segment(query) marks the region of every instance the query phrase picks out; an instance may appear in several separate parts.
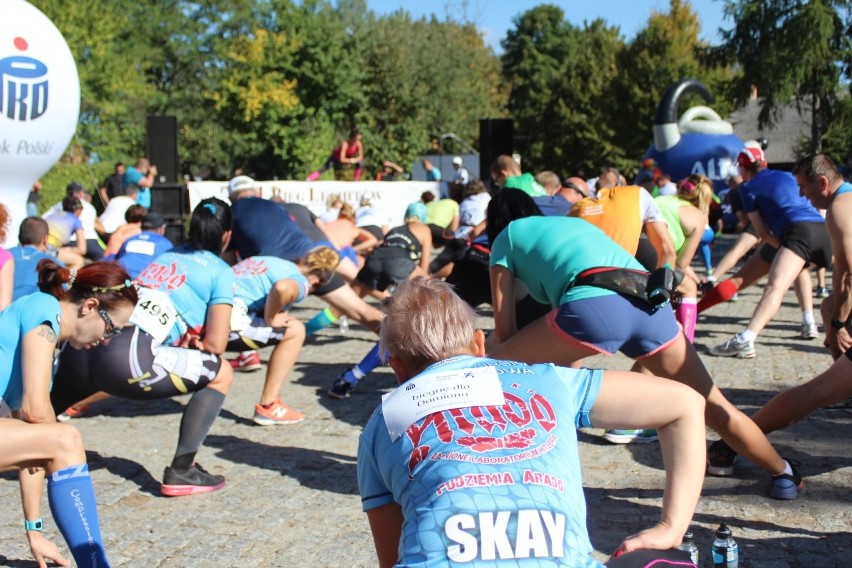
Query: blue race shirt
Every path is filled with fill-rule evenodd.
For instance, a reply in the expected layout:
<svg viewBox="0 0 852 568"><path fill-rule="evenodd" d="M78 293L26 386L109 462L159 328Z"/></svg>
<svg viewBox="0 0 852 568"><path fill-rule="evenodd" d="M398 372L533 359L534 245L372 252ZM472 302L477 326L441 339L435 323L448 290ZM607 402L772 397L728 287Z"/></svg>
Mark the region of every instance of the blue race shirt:
<svg viewBox="0 0 852 568"><path fill-rule="evenodd" d="M740 193L745 213L758 212L772 234L780 238L786 228L795 223L808 222L824 223L824 219L808 199L800 195L799 188L795 178L790 173L776 170L764 169L759 172L750 180L741 186Z"/></svg>
<svg viewBox="0 0 852 568"><path fill-rule="evenodd" d="M38 291L38 274L36 271L38 262L43 259L48 259L52 260L62 267L65 265L55 257L39 250L32 245L15 246L8 249L14 260L14 277L13 301Z"/></svg>
<svg viewBox="0 0 852 568"><path fill-rule="evenodd" d="M302 257L314 247L314 243L304 234L285 208L279 204L260 198L250 197L237 200L232 206L233 223L230 249L236 251L241 259L257 256L274 256L292 261Z"/></svg>
<svg viewBox="0 0 852 568"><path fill-rule="evenodd" d="M167 339L167 343L175 345L188 330L200 335L205 325L208 307L220 304L233 305L234 283L234 275L227 263L213 253L181 247L164 253L147 266L137 278L137 282L142 286L162 291L170 297L179 315Z"/></svg>
<svg viewBox="0 0 852 568"><path fill-rule="evenodd" d="M247 258L231 268L235 277L235 296L245 302L250 312L263 315L266 299L276 282L280 280L289 279L296 281L299 289L299 295L293 303L301 301L309 294L310 288L309 282L294 263L277 257L260 256ZM286 311L290 306L283 307L282 311Z"/></svg>
<svg viewBox="0 0 852 568"><path fill-rule="evenodd" d="M575 429L590 426L588 415L599 392L602 370L560 368L549 364L535 365L464 356L433 365L398 388L424 380L432 374L490 366L496 369L506 401L506 405L454 408L427 415L409 426L401 436L392 442L381 407L375 411L360 438L357 465L360 494L365 512L390 503L399 503L404 517L397 565L411 567L444 567L457 564L474 567L496 566L601 567L590 555L592 550L586 526L586 513Z"/></svg>
<svg viewBox="0 0 852 568"><path fill-rule="evenodd" d="M39 291L25 296L6 307L0 314L0 397L14 410L21 409L23 390L22 357L22 342L25 335L42 324L48 324L58 336L60 331L61 309L59 301L51 295Z"/></svg>
<svg viewBox="0 0 852 568"><path fill-rule="evenodd" d="M131 277L135 279L154 259L173 248L173 244L165 237L151 231L145 231L126 240L114 258L125 267Z"/></svg>

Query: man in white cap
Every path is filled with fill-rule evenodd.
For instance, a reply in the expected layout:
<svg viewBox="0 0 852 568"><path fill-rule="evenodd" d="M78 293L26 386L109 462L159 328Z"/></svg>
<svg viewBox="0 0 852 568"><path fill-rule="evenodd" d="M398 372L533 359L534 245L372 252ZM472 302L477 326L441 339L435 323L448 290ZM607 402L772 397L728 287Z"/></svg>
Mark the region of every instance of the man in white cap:
<svg viewBox="0 0 852 568"><path fill-rule="evenodd" d="M452 160L452 164L455 171L455 175L452 182L466 187L470 180L470 175L468 170L463 165L463 159L459 156L455 156Z"/></svg>

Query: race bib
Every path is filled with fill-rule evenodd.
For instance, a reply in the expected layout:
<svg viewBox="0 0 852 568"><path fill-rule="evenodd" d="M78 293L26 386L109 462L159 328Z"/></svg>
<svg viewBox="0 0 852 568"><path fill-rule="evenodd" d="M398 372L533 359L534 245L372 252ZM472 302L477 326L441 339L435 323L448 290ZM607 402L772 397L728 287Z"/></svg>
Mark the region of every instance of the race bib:
<svg viewBox="0 0 852 568"><path fill-rule="evenodd" d="M164 344L177 320L177 312L170 298L164 293L158 290L142 287L138 287L138 293L139 299L130 318L129 322L151 335L159 343Z"/></svg>
<svg viewBox="0 0 852 568"><path fill-rule="evenodd" d="M249 314L247 305L244 300L234 297L231 315L230 331L240 332L248 328L252 322L252 318Z"/></svg>
<svg viewBox="0 0 852 568"><path fill-rule="evenodd" d="M383 397L382 408L386 425L392 441L396 440L414 423L427 415L452 409L480 406L501 406L505 404L505 398L496 369L489 366L440 372L412 379L408 381Z"/></svg>

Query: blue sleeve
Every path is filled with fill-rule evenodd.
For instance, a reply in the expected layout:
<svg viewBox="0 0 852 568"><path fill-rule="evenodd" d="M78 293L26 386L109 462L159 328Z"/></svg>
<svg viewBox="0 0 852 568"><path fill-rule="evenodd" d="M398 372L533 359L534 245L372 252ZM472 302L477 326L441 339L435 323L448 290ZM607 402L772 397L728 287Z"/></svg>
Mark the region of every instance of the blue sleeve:
<svg viewBox="0 0 852 568"><path fill-rule="evenodd" d="M753 212L757 211L753 193L749 190L750 188L745 184L741 187L740 194L740 198L742 205L742 210L746 213Z"/></svg>
<svg viewBox="0 0 852 568"><path fill-rule="evenodd" d="M379 469L375 448L377 444L376 435L382 435L382 433L389 438L387 431L381 432L384 422L380 410L376 410L370 421L360 437L357 458L357 476L363 511L367 511L394 502L393 494L386 485Z"/></svg>
<svg viewBox="0 0 852 568"><path fill-rule="evenodd" d="M490 261L490 266L500 265L514 273L512 263L509 255L510 253L510 240L508 232L508 228L506 228L497 237L491 247Z"/></svg>
<svg viewBox="0 0 852 568"><path fill-rule="evenodd" d="M41 293L35 293L26 297L24 301L28 304L25 309L20 310L21 316L21 335L23 336L44 323L50 325L54 332L58 335L60 330L59 322L61 318L61 308L58 300L49 294Z"/></svg>
<svg viewBox="0 0 852 568"><path fill-rule="evenodd" d="M74 219L72 228L72 232L75 232L79 230L84 230L82 223L79 217L74 216Z"/></svg>
<svg viewBox="0 0 852 568"><path fill-rule="evenodd" d="M139 171L134 168L129 168L125 171L124 180L124 185L134 184L138 184L140 180L144 178L144 177Z"/></svg>
<svg viewBox="0 0 852 568"><path fill-rule="evenodd" d="M570 396L574 403L575 417L575 427L580 428L593 427L589 417L590 412L596 401L600 388L603 371L599 369L573 369L553 366L557 373L570 392Z"/></svg>
<svg viewBox="0 0 852 568"><path fill-rule="evenodd" d="M223 260L219 271L214 280L214 285L208 306L223 304L233 305L235 282L235 278L232 270Z"/></svg>

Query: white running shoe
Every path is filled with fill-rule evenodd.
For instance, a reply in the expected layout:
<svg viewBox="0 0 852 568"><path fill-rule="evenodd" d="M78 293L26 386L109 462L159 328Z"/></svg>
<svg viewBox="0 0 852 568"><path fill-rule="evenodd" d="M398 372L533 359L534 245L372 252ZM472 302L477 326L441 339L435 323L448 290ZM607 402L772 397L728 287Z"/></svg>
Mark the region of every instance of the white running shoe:
<svg viewBox="0 0 852 568"><path fill-rule="evenodd" d="M817 325L814 323L804 323L804 321L801 325L801 339L816 339L819 335Z"/></svg>
<svg viewBox="0 0 852 568"><path fill-rule="evenodd" d="M733 338L722 344L710 347L709 353L716 356L726 357L749 358L754 358L756 353L753 341L739 341L736 335Z"/></svg>

